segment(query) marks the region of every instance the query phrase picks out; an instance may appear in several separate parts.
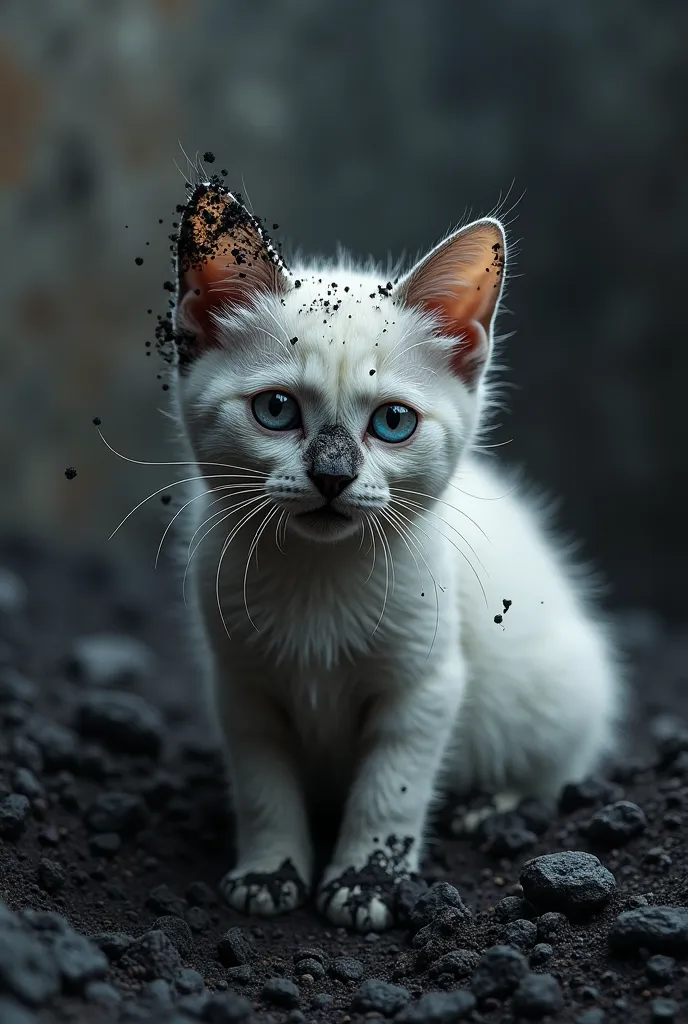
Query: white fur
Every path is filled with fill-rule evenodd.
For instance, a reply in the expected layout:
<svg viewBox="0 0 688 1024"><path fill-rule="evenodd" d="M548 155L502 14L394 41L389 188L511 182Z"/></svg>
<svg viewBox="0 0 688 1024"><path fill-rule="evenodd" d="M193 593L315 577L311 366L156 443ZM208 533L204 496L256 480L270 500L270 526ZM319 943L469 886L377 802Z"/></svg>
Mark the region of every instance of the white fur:
<svg viewBox="0 0 688 1024"><path fill-rule="evenodd" d="M570 570L559 545L542 529L540 512L520 495L520 487L473 451L485 396L485 382L468 389L447 367L449 344L430 317L376 292L385 277L345 265L296 267L284 296L262 295L251 309L230 312L220 322L225 346L202 356L179 381L177 402L197 463L223 463L240 469L203 467L206 474L238 473L235 480L207 479L207 490L192 504L197 526L218 510L191 562L190 581L206 637L214 703L226 740L238 829L238 862L224 884L229 901L239 907L268 915L295 906L303 894L287 881L279 892L246 875L274 872L288 859L308 890L316 879L307 806L312 797L345 804L338 841L321 882L321 907L336 924L379 930L393 922L393 908L383 895L351 881L323 890L349 869L362 869L376 851L395 881L418 869L428 808L439 786L463 794L477 788L489 794L554 797L564 783L588 775L612 746L621 697L616 664L581 573ZM308 438L330 423L344 424L360 442L365 458L357 478L334 503L356 517L351 529L317 535L293 526L298 512L323 504L306 473L301 453ZM300 401L307 435L269 433L254 422L247 396L272 387L286 389ZM371 412L387 398L405 402L423 417L411 442L396 447L364 435ZM255 491L218 503L210 488L226 483ZM216 597L217 568L231 527L256 508L223 554ZM388 837L413 840L406 856L388 849ZM270 501L232 512L232 503L267 495ZM249 555L252 540L263 525L258 547ZM512 602L500 625L504 598Z"/></svg>

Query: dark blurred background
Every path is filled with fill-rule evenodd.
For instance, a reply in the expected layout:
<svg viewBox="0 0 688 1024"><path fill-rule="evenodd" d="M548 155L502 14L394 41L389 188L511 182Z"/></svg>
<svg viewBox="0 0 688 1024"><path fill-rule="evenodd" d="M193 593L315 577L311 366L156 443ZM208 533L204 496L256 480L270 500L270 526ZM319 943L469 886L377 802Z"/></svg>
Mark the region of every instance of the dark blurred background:
<svg viewBox="0 0 688 1024"><path fill-rule="evenodd" d="M331 252L337 240L361 256L411 253L430 245L465 214L489 213L504 195L518 254L501 328L517 332L504 349L511 410L492 440L512 439L502 457L527 465L531 478L562 497L562 525L579 533L613 585L615 604L648 607L669 618L684 617L688 543L683 510L688 360L682 274L688 239L688 6L684 0L581 0L574 4L514 0L469 4L454 0L250 0L108 0L6 2L0 13L0 160L2 256L0 335L0 447L2 494L0 526L59 542L101 545L126 511L175 472L129 465L106 450L90 422L98 414L110 444L133 459L175 458L156 357L145 358L155 314L167 310L168 238L188 167L179 144L192 156L212 149L234 188L248 195L257 213L281 224L279 236L308 252ZM130 520L118 537L123 550L153 561L165 514L156 499ZM68 464L78 469L74 481L64 480Z"/></svg>

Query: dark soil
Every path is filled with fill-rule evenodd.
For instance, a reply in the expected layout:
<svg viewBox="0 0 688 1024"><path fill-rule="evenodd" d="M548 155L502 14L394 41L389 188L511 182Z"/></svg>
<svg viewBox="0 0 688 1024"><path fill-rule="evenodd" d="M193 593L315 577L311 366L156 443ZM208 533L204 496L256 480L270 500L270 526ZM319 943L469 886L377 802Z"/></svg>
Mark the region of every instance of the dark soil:
<svg viewBox="0 0 688 1024"><path fill-rule="evenodd" d="M239 1022L253 1015L265 1022L352 1021L384 1015L406 1022L554 1020L587 1024L688 1020L688 913L656 912L648 926L643 907L688 907L688 734L679 720L688 712L688 634L669 634L648 614L632 613L622 619L632 659L636 712L626 756L605 779L567 790L556 813L535 806L486 826L482 845L437 835L429 845L424 877L457 887L470 916L451 889L439 888L413 911L410 898L404 911L410 926L381 935L355 936L328 927L311 908L273 922L250 921L221 905L216 885L232 862L231 825L220 758L202 716L198 674L183 649L178 584L168 570L152 573L97 557L56 554L29 543L6 540L0 547L0 892L0 1019L3 1024L63 1021ZM568 884L579 869L599 874L562 897L558 863L542 862L523 876L528 895L538 906L525 902L519 880L527 859L564 850L594 852L616 881L587 858L563 869ZM86 639L103 633L129 637L137 643L94 644ZM642 915L614 924L621 913L636 908ZM438 999L417 1001L422 994L460 993ZM26 913L27 909L56 912L63 918ZM508 859L486 849L517 851Z"/></svg>

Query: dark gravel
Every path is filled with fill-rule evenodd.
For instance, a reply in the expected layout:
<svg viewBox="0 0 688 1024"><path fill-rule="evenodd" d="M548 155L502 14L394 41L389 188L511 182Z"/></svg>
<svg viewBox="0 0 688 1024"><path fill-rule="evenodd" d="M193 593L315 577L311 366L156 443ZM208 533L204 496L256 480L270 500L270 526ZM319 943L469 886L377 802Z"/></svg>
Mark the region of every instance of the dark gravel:
<svg viewBox="0 0 688 1024"><path fill-rule="evenodd" d="M531 800L485 824L475 841L447 838L439 822L424 865L424 882L400 885L396 909L406 925L372 941L330 927L309 907L274 922L246 919L223 906L216 884L232 862L232 831L221 761L199 712L195 671L178 640L180 608L169 596L178 590L165 569L156 576L82 555L58 556L35 545L0 543L0 564L21 580L27 599L0 612L0 1020L4 1024L194 1024L244 1024L253 1016L263 1024L362 1024L366 1013L408 1024L547 1020L561 1024L621 1024L688 1020L688 854L684 838L688 815L688 697L684 683L686 635L669 636L637 669L638 723L632 734L633 759L621 759L607 775L565 788L556 810Z"/></svg>

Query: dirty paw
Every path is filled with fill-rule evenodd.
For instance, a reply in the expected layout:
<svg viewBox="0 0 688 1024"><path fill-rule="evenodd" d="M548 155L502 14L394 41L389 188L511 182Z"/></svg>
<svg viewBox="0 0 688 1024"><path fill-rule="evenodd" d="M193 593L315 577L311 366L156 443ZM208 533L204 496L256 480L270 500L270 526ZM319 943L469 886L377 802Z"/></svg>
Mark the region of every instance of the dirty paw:
<svg viewBox="0 0 688 1024"><path fill-rule="evenodd" d="M275 872L246 871L238 868L226 875L220 883L221 890L228 904L234 909L243 913L266 917L270 917L291 911L305 902L307 895L307 887L289 860L285 860Z"/></svg>
<svg viewBox="0 0 688 1024"><path fill-rule="evenodd" d="M387 843L374 851L365 859L361 867L350 866L338 871L333 865L326 874L326 880L319 888L317 899L318 908L333 924L361 932L382 931L392 927L398 920L398 897L400 884L414 877L409 865L408 854L413 840L402 843L394 841L391 836Z"/></svg>

